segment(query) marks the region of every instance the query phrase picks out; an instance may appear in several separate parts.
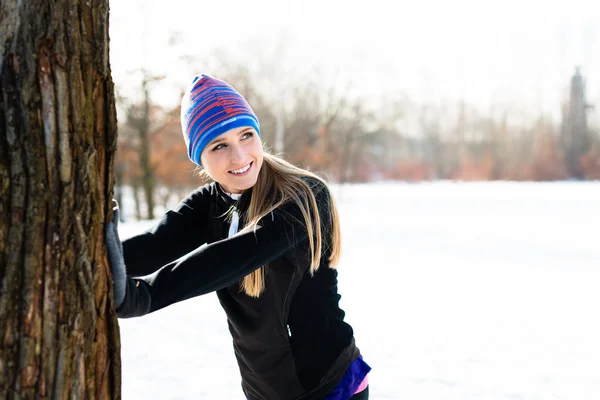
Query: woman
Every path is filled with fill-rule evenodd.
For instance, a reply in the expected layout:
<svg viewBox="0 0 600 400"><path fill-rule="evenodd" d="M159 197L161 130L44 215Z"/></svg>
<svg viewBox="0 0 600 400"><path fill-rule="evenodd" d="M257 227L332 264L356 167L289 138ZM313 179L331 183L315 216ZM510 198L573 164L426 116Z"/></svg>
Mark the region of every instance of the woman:
<svg viewBox="0 0 600 400"><path fill-rule="evenodd" d="M117 314L122 318L144 315L180 301L215 291L226 313L242 378L242 387L248 399L368 399L367 374L371 369L363 360L354 342L352 328L343 321L344 313L338 306L337 273L334 267L340 255L340 230L335 203L328 187L319 177L263 151L258 120L246 100L227 83L206 75L195 77L182 102L182 128L190 159L204 168L204 172L215 181L194 191L173 210L167 212L152 230L120 243L117 233L118 208L113 222L107 225L106 236L113 276Z"/></svg>

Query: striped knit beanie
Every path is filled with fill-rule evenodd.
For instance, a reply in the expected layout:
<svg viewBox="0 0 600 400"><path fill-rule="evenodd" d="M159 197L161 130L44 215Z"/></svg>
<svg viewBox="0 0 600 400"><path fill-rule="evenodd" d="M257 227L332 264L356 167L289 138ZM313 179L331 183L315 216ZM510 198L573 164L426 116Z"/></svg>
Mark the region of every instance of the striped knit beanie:
<svg viewBox="0 0 600 400"><path fill-rule="evenodd" d="M203 74L194 77L193 82L184 95L181 110L181 118L182 132L188 151L189 158L198 165L202 165L200 160L202 152L208 143L217 137L231 129L242 127L253 127L260 137L259 122L247 101L232 86L225 82Z"/></svg>

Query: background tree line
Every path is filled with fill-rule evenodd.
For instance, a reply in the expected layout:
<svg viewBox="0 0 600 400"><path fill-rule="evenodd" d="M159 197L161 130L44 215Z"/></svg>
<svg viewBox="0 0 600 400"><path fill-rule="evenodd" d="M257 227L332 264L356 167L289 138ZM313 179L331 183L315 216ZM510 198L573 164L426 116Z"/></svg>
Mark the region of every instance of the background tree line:
<svg viewBox="0 0 600 400"><path fill-rule="evenodd" d="M461 100L455 103L416 104L401 93L385 96L376 106L353 94L352 82L335 86L317 78L291 81L272 64L266 62L251 67L229 61L225 55L215 56L212 66L200 70L219 71L218 77L229 82L247 98L260 119L262 138L270 149L296 164L324 175L331 181L339 183L389 180L410 181L438 180L483 181L493 180L544 181L572 179L585 180L600 179L600 142L598 134L587 122L592 106L586 101L585 80L577 68L568 84L570 91L563 104L561 121L556 122L546 114L533 115L508 106L494 105L485 113ZM117 195L125 185L133 190L136 218L154 218L154 204L166 206L170 196L181 198L186 192L202 183L199 177L193 175L194 165L189 161L181 134L179 106L168 108L158 106L152 97L152 88L164 77L151 75L141 69L139 76L141 99L136 101L117 96L118 107L121 111L119 127L119 143L115 166L117 173Z"/></svg>

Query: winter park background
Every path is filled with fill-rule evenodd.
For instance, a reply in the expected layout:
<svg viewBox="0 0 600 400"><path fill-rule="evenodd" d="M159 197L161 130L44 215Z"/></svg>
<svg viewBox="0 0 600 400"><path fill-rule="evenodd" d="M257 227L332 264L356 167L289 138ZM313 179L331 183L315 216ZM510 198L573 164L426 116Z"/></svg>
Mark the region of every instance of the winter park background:
<svg viewBox="0 0 600 400"><path fill-rule="evenodd" d="M489 399L493 400L600 399L600 44L599 5L591 1L396 1L229 1L226 12L217 5L185 1L131 0L111 3L111 67L116 89L119 126L115 192L126 218L120 226L122 238L140 233L201 182L186 154L179 124L179 97L193 74L203 71L230 82L246 96L260 119L263 141L294 163L321 174L331 180L341 213L343 248L339 271L341 305L355 330L358 345L373 370L370 376L371 399ZM177 304L142 318L121 320L123 399L244 399L225 317L214 293Z"/></svg>

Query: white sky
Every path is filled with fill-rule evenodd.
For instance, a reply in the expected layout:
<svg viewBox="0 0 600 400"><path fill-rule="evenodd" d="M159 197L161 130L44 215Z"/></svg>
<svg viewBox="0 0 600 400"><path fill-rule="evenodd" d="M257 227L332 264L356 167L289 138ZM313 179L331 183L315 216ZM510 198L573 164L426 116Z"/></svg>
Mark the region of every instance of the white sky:
<svg viewBox="0 0 600 400"><path fill-rule="evenodd" d="M600 103L600 34L600 3L592 0L537 1L531 0L474 1L393 1L371 0L367 1L309 0L303 2L282 0L207 2L182 0L159 1L154 0L124 0L111 2L111 60L114 78L118 88L129 91L138 83L128 72L142 67L169 76L158 92L164 105L178 102L179 85L186 85L193 72L180 61L183 54L206 55L217 48L236 55L239 62L249 62L258 47L266 54L272 53L279 42L286 45L274 63L281 68L277 73L299 75L316 65L324 67L326 80L330 76L341 82L350 81L359 95L380 99L382 94L405 92L414 101L443 102L461 99L486 109L491 103L524 107L534 112L541 110L556 114L575 65L581 65L587 80L589 101ZM178 33L180 42L169 48L169 39ZM218 71L206 71L218 77Z"/></svg>

